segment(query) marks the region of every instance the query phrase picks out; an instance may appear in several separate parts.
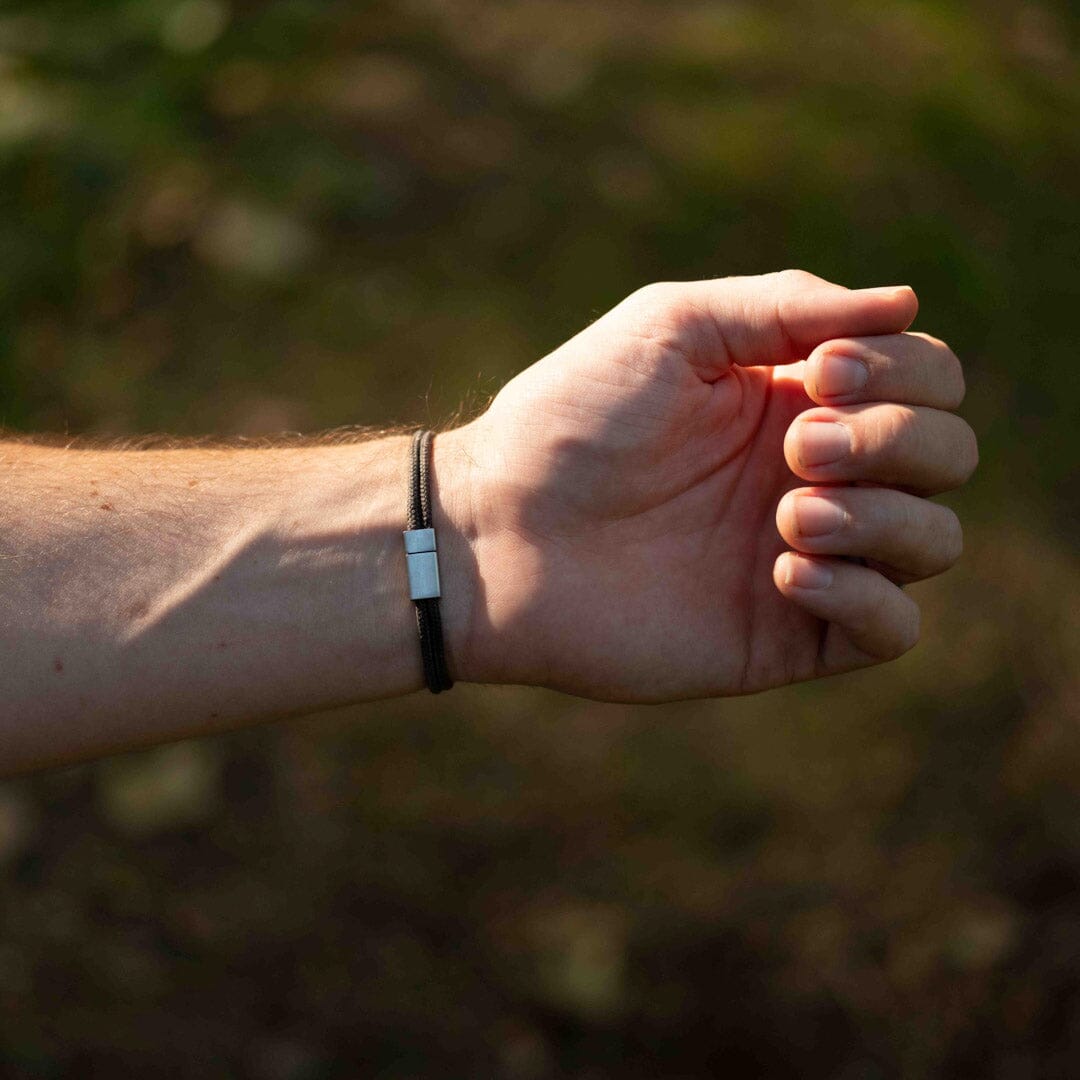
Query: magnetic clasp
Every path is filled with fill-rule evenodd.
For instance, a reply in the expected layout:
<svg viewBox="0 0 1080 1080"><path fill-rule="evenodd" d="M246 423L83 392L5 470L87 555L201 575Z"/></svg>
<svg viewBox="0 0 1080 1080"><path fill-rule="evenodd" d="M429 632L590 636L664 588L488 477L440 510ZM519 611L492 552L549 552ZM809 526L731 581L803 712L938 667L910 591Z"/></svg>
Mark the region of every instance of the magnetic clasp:
<svg viewBox="0 0 1080 1080"><path fill-rule="evenodd" d="M437 555L434 551L407 554L407 565L411 600L437 598L441 596Z"/></svg>
<svg viewBox="0 0 1080 1080"><path fill-rule="evenodd" d="M435 530L431 528L405 530L403 534L407 563L411 600L437 598L441 596L436 548Z"/></svg>
<svg viewBox="0 0 1080 1080"><path fill-rule="evenodd" d="M434 528L409 529L403 532L406 554L433 552L437 550Z"/></svg>

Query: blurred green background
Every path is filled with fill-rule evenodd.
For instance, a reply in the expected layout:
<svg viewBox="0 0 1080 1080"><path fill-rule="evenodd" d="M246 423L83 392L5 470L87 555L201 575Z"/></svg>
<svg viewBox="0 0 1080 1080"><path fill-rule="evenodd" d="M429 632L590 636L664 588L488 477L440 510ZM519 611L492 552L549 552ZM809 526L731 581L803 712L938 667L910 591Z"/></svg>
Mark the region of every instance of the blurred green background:
<svg viewBox="0 0 1080 1080"><path fill-rule="evenodd" d="M36 0L0 7L0 422L16 430L262 434L354 424L444 420L461 402L476 407L510 377L644 282L802 267L852 286L911 282L923 301L918 326L949 340L965 362L984 461L971 487L953 500L967 524L967 555L956 571L914 589L925 609L923 645L885 669L746 699L652 708L605 707L538 691L464 688L156 750L0 784L0 1077L488 1078L1060 1078L1080 1076L1080 743L1075 520L1080 221L1080 14L1068 3L493 0Z"/></svg>

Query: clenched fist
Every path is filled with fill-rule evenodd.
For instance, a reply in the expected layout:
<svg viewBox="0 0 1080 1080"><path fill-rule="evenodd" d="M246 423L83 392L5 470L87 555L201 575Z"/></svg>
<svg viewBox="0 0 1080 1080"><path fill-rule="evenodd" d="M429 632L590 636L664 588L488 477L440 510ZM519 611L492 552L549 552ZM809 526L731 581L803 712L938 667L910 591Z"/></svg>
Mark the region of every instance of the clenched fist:
<svg viewBox="0 0 1080 1080"><path fill-rule="evenodd" d="M961 554L961 529L953 512L926 498L964 483L977 464L976 440L970 427L953 413L965 393L960 364L944 342L908 331L918 307L908 287L849 290L806 273L789 271L764 276L648 285L506 385L480 419L436 439L436 470L448 510L468 546L472 589L454 628L452 645L460 676L481 681L538 684L604 700L647 701L744 693L875 664L907 652L919 637L919 609L901 585L945 571Z"/></svg>

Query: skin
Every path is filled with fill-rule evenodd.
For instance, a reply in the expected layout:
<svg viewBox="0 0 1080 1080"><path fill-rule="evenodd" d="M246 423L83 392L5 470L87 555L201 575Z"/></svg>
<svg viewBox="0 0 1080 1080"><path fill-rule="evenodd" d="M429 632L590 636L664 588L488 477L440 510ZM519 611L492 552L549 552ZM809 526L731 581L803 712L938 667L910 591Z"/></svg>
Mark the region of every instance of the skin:
<svg viewBox="0 0 1080 1080"><path fill-rule="evenodd" d="M909 287L850 291L805 273L792 271L763 277L648 286L507 385L474 427L472 485L484 495L473 503L485 594L474 615L477 650L496 662L481 669L486 680L535 683L605 700L646 701L745 693L862 667L900 656L918 641L919 608L897 585L943 572L961 555L961 531L954 513L923 498L963 484L978 462L975 438L967 424L952 413L965 392L960 365L948 346L925 335L904 333L916 315L917 299ZM822 431L850 437L849 452L827 465ZM858 388L841 382L840 356L850 356L866 380ZM820 531L831 506L840 525L834 533Z"/></svg>
<svg viewBox="0 0 1080 1080"><path fill-rule="evenodd" d="M926 498L965 482L977 461L971 429L953 413L964 393L960 365L948 347L928 335L907 333L918 304L908 287L851 291L798 271L762 276L647 286L506 385L481 417L435 439L433 505L443 582L442 609L450 671L460 681L536 684L602 700L646 702L745 693L888 661L916 644L920 612L900 585L939 573L960 557L961 533L955 514ZM77 450L0 443L0 551L7 581L0 600L0 648L6 658L6 705L0 718L0 771L10 772L420 689L423 681L401 546L409 437L393 436L358 442L263 449Z"/></svg>

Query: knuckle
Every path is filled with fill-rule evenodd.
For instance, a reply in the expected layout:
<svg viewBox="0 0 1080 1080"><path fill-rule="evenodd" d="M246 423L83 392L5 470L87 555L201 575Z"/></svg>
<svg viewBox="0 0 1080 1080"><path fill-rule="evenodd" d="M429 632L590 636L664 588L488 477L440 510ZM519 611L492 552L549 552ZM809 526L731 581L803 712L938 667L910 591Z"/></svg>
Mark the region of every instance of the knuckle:
<svg viewBox="0 0 1080 1080"><path fill-rule="evenodd" d="M930 365L928 375L937 385L943 408L956 409L962 402L967 391L961 363L955 353L945 341L928 333L920 332L909 332L909 336L920 339L932 350L928 358Z"/></svg>
<svg viewBox="0 0 1080 1080"><path fill-rule="evenodd" d="M902 446L915 443L921 438L919 414L911 407L900 405L893 405L888 407L875 417L877 424L877 442L883 447Z"/></svg>
<svg viewBox="0 0 1080 1080"><path fill-rule="evenodd" d="M962 403L966 395L966 381L962 365L958 357L950 350L948 354L949 358L948 365L952 382L953 393L951 407L956 408Z"/></svg>
<svg viewBox="0 0 1080 1080"><path fill-rule="evenodd" d="M896 508L898 512L890 516L890 520L883 522L883 529L888 530L890 535L903 537L922 536L926 535L925 507L929 505L923 500L910 497L901 497L896 499Z"/></svg>
<svg viewBox="0 0 1080 1080"><path fill-rule="evenodd" d="M912 535L919 538L914 561L922 576L933 576L949 569L960 559L963 548L963 531L956 514L949 508L933 503L923 503L930 518L925 517L918 532L912 531Z"/></svg>
<svg viewBox="0 0 1080 1080"><path fill-rule="evenodd" d="M966 386L962 366L958 357L944 342L937 342L941 349L942 363L935 373L942 386L943 408L954 409L960 406L965 396Z"/></svg>
<svg viewBox="0 0 1080 1080"><path fill-rule="evenodd" d="M922 331L909 331L910 336L916 337L920 339L928 345L931 351L944 355L952 355L952 351L948 344L942 339L932 334Z"/></svg>
<svg viewBox="0 0 1080 1080"><path fill-rule="evenodd" d="M793 267L786 270L780 270L768 275L779 288L779 293L797 293L804 292L808 289L821 284L821 278L817 275L811 273L807 270L798 270Z"/></svg>
<svg viewBox="0 0 1080 1080"><path fill-rule="evenodd" d="M795 268L789 268L775 273L776 282L794 289L804 289L820 282L820 278L813 274L804 270Z"/></svg>
<svg viewBox="0 0 1080 1080"><path fill-rule="evenodd" d="M958 517L951 509L942 507L942 523L940 531L940 542L944 568L952 567L962 556L964 543L962 527Z"/></svg>
<svg viewBox="0 0 1080 1080"><path fill-rule="evenodd" d="M957 477L960 483L966 482L975 472L979 463L979 452L977 438L972 428L965 421L960 421L960 426L959 444L956 456L957 470Z"/></svg>
<svg viewBox="0 0 1080 1080"><path fill-rule="evenodd" d="M900 611L895 614L890 634L882 644L881 654L883 659L890 660L896 659L910 651L919 642L921 631L921 614L918 606L905 596L905 602Z"/></svg>
<svg viewBox="0 0 1080 1080"><path fill-rule="evenodd" d="M896 656L904 655L918 644L921 634L921 613L919 608L913 601L907 605L907 611L898 636L898 649Z"/></svg>
<svg viewBox="0 0 1080 1080"><path fill-rule="evenodd" d="M919 339L934 347L940 347L945 344L942 340L924 331L909 331L906 332L908 336Z"/></svg>
<svg viewBox="0 0 1080 1080"><path fill-rule="evenodd" d="M898 527L898 513L891 504L890 493L874 488L847 488L839 486L831 489L829 499L840 507L844 514L843 526L851 535L853 543L879 545L882 539Z"/></svg>

